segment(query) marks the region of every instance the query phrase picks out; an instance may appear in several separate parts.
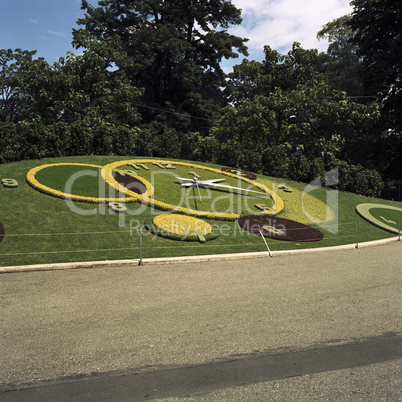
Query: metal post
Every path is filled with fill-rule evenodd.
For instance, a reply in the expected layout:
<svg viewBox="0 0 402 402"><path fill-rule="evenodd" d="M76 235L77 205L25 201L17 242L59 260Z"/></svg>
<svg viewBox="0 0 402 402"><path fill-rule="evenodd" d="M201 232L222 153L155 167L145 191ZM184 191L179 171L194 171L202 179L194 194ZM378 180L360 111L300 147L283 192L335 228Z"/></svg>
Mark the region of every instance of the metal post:
<svg viewBox="0 0 402 402"><path fill-rule="evenodd" d="M143 266L142 255L142 228L139 230L140 244L140 255L139 266Z"/></svg>
<svg viewBox="0 0 402 402"><path fill-rule="evenodd" d="M356 240L356 244L355 248L358 248L358 235L357 228L357 224L355 221L355 230Z"/></svg>
<svg viewBox="0 0 402 402"><path fill-rule="evenodd" d="M263 238L265 244L268 250L269 256L272 257L272 255L269 247L267 242L266 241L264 236L263 235L262 231L260 229L259 231L260 233L262 238Z"/></svg>
<svg viewBox="0 0 402 402"><path fill-rule="evenodd" d="M401 241L401 236L400 223L400 219L398 216L398 241Z"/></svg>

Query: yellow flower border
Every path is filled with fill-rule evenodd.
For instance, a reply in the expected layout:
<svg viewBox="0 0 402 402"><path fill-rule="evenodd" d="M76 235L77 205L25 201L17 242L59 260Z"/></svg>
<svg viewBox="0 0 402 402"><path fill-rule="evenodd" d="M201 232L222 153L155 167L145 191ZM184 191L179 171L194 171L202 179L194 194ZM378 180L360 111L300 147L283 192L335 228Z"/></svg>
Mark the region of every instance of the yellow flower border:
<svg viewBox="0 0 402 402"><path fill-rule="evenodd" d="M216 213L207 211L200 211L165 203L151 198L153 194L154 190L151 184L147 182L150 187L144 182L147 187L147 191L143 194L138 194L120 185L112 176L112 172L119 167L131 163L168 163L175 165L185 166L191 168L196 168L213 172L242 180L258 188L268 194L273 200L274 204L272 210L264 213L268 215L277 215L284 209L284 203L281 197L276 193L263 184L239 176L235 174L204 166L185 162L150 159L134 159L130 160L117 161L104 166L101 171L102 176L106 182L117 190L126 194L140 202L161 210L170 211L174 211L181 214L202 217L209 219L227 220L232 221L240 218L239 214Z"/></svg>
<svg viewBox="0 0 402 402"><path fill-rule="evenodd" d="M47 164L38 166L32 169L28 172L26 177L27 181L32 187L41 192L55 197L75 201L93 203L123 202L134 202L138 200L133 197L125 198L101 198L81 196L72 194L65 193L42 184L36 179L36 173L43 169L50 167L59 166L80 166L93 167L97 168L102 169L103 167L99 165L78 163L57 163L53 164Z"/></svg>

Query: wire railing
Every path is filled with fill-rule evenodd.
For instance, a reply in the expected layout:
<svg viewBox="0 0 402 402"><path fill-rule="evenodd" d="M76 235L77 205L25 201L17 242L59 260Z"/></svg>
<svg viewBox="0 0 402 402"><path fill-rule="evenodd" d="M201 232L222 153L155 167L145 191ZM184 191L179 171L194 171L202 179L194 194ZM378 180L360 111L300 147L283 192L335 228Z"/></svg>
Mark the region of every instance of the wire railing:
<svg viewBox="0 0 402 402"><path fill-rule="evenodd" d="M4 243L0 243L0 266L6 266L11 258L11 266L17 261L22 261L22 265L26 265L30 256L81 255L91 255L98 253L98 258L114 259L115 254L127 259L142 259L142 256L151 257L165 255L174 256L192 255L196 249L196 255L205 254L251 252L266 251L266 245L270 252L289 250L295 250L303 248L315 248L354 244L357 249L360 243L375 240L372 236L367 237L364 231L360 231L356 222L346 222L326 225L320 230L325 233L323 241L310 241L315 239L304 238L298 241L283 241L265 236L265 242L259 240L256 236L245 230L236 229L236 233L229 242L215 240L204 244L166 240L171 243L154 243L159 236L150 233L144 229L128 230L129 229L103 231L41 233L7 233L3 238ZM47 239L47 241L37 241L26 246L27 238L42 239ZM298 231L311 230L311 226L304 228L288 228L287 231ZM110 236L119 235L119 242L110 241ZM130 239L130 245L121 238L125 233ZM7 242L11 243L9 247L1 247ZM63 257L58 257L59 262L63 262ZM71 242L71 238L76 238L77 242ZM35 263L42 259L35 257ZM87 244L88 248L82 247L83 243ZM59 239L56 245L54 238ZM91 237L98 239L90 241ZM313 228L320 228L316 224ZM84 235L86 240L81 240ZM204 248L200 252L200 246ZM398 237L400 241L400 230ZM69 247L64 246L69 243Z"/></svg>

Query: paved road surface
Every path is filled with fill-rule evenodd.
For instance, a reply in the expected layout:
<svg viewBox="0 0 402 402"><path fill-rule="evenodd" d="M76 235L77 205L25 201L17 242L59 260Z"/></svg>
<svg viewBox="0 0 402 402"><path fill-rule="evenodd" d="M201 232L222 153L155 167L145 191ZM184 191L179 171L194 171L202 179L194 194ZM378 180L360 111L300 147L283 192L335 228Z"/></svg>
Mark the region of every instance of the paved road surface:
<svg viewBox="0 0 402 402"><path fill-rule="evenodd" d="M400 364L402 360L401 293L402 243L395 243L363 249L257 259L203 263L86 269L6 274L0 275L1 311L0 401L126 401L151 399L205 401L225 400L260 401L264 400L315 401L330 400L361 401L401 401Z"/></svg>

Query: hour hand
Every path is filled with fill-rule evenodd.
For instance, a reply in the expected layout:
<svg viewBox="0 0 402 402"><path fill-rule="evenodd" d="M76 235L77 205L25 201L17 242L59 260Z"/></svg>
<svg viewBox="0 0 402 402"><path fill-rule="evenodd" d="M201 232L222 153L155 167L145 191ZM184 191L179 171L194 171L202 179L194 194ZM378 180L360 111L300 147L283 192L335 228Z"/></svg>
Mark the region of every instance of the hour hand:
<svg viewBox="0 0 402 402"><path fill-rule="evenodd" d="M211 183L207 186L215 187L231 189L235 190L239 190L247 192L251 192L256 193L261 195L265 195L266 194L260 191L251 190L246 188L238 187L236 187L228 185Z"/></svg>

